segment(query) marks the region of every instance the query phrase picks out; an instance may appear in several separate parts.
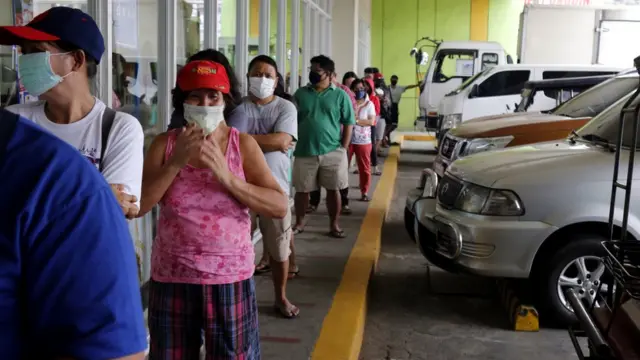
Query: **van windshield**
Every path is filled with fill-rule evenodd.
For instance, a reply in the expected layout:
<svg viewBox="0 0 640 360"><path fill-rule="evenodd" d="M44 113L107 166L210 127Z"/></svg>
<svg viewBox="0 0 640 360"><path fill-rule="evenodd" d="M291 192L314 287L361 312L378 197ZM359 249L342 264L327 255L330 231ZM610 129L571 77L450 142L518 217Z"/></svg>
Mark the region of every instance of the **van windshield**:
<svg viewBox="0 0 640 360"><path fill-rule="evenodd" d="M494 67L490 67L477 73L465 81L458 87L450 93L445 96L455 95L459 93L463 90L465 89L475 82L480 76L491 73L493 68Z"/></svg>
<svg viewBox="0 0 640 360"><path fill-rule="evenodd" d="M599 114L621 98L633 91L638 87L639 78L636 76L619 76L606 81L583 92L549 112L549 113L573 118L584 117L592 117Z"/></svg>
<svg viewBox="0 0 640 360"><path fill-rule="evenodd" d="M601 142L606 142L609 144L616 145L619 127L620 114L625 104L633 94L629 94L618 101L599 115L594 118L577 131L578 136L587 140L595 140ZM627 118L624 122L622 145L625 147L630 147L632 142L632 134L634 119ZM632 102L631 106L637 106L640 102L640 96ZM634 116L632 113L625 116ZM640 149L640 144L638 144L638 149Z"/></svg>

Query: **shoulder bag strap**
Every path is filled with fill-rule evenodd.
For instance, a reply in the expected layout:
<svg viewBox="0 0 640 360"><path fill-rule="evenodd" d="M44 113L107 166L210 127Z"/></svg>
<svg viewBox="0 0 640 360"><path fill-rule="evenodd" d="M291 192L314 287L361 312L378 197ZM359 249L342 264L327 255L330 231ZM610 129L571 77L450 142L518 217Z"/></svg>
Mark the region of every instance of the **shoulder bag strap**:
<svg viewBox="0 0 640 360"><path fill-rule="evenodd" d="M101 140L101 151L100 155L99 168L100 172L102 172L103 168L106 151L108 140L109 135L116 115L116 111L108 107L106 107L102 117Z"/></svg>

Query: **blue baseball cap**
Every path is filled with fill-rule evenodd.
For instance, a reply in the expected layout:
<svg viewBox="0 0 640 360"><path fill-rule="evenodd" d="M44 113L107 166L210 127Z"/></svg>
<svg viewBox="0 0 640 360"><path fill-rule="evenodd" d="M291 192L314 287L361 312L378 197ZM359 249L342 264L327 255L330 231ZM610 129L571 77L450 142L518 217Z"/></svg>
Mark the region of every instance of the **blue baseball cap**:
<svg viewBox="0 0 640 360"><path fill-rule="evenodd" d="M44 41L49 42L62 41L68 43L77 47L93 58L99 63L103 54L105 49L104 40L97 25L92 17L78 9L60 6L58 7L53 7L37 16L25 26L0 26L0 45L20 45L25 41L33 41L37 42Z"/></svg>

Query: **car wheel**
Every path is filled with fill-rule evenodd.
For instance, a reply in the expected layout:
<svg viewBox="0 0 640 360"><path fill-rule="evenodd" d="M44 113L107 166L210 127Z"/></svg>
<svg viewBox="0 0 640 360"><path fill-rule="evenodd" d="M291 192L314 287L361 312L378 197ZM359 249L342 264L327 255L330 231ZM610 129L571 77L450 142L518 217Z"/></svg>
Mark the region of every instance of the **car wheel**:
<svg viewBox="0 0 640 360"><path fill-rule="evenodd" d="M591 234L576 235L569 243L554 253L539 274L537 290L537 298L541 299L545 317L553 320L564 326L573 324L577 321L571 307L564 294L567 289L573 288L581 299L587 300L587 304L602 298L595 293L599 290L603 293L607 291L607 284L600 286L605 273L605 267L601 259L606 253L600 242L608 240L602 236Z"/></svg>

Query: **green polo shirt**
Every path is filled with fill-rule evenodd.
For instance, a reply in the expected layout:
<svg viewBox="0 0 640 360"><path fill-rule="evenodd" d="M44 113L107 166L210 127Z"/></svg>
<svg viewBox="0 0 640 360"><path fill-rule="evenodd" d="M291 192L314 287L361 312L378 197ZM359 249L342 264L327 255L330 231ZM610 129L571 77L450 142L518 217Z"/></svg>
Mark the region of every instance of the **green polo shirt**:
<svg viewBox="0 0 640 360"><path fill-rule="evenodd" d="M355 117L352 103L347 93L333 84L328 88L319 92L311 86L306 86L297 90L294 96L298 109L298 141L295 149L294 156L301 157L318 156L332 152L341 146L341 125L355 125Z"/></svg>

